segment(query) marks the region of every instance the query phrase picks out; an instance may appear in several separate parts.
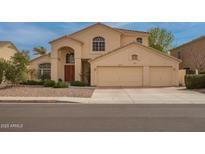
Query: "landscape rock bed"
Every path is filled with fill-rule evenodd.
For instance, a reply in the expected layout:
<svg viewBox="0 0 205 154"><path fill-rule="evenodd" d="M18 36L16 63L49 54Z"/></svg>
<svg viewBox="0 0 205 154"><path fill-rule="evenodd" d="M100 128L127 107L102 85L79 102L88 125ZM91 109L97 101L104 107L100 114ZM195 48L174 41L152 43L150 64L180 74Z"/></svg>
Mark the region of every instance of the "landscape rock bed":
<svg viewBox="0 0 205 154"><path fill-rule="evenodd" d="M19 85L21 86L16 86L4 89L0 89L0 97L37 97L87 97L85 98L91 97L93 92L94 92L94 88L59 88L57 89L48 87L38 86L31 86Z"/></svg>

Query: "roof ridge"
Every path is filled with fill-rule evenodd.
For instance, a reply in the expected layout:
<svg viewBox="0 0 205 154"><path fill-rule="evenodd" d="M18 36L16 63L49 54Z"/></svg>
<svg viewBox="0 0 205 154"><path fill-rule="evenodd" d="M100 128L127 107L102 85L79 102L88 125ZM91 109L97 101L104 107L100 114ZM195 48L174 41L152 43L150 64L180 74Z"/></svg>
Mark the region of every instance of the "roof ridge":
<svg viewBox="0 0 205 154"><path fill-rule="evenodd" d="M73 35L87 29L91 27L93 27L97 25L102 25L109 28L113 29L113 30L118 32L121 33L123 33L114 28L105 24L100 22L96 22L96 23L81 29L70 34L67 35L72 37L72 35Z"/></svg>
<svg viewBox="0 0 205 154"><path fill-rule="evenodd" d="M201 36L196 38L189 41L178 46L170 50L171 51L179 48L188 44L192 43L196 41L198 41L204 38L205 38L205 35L203 35Z"/></svg>
<svg viewBox="0 0 205 154"><path fill-rule="evenodd" d="M135 32L148 33L150 32L136 30L129 29L119 28L115 28L113 29L124 30L134 32Z"/></svg>

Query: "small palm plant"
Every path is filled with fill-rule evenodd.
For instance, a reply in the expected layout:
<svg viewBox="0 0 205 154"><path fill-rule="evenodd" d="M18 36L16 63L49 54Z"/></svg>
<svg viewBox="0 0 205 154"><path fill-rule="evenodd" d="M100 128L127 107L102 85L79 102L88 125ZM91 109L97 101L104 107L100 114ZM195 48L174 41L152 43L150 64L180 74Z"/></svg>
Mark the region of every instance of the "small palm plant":
<svg viewBox="0 0 205 154"><path fill-rule="evenodd" d="M46 54L47 53L47 49L41 46L42 47L37 47L33 48L34 54L35 55L40 55L41 56Z"/></svg>

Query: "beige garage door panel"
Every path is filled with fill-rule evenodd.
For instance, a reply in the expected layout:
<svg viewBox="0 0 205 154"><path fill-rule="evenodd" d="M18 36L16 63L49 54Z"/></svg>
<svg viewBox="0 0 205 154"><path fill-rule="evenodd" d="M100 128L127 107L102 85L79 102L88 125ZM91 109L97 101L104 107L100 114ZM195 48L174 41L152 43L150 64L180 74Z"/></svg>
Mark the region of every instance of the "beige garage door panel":
<svg viewBox="0 0 205 154"><path fill-rule="evenodd" d="M172 71L173 73L172 67L150 67L150 86L154 86L158 87L163 86L172 86Z"/></svg>
<svg viewBox="0 0 205 154"><path fill-rule="evenodd" d="M143 82L143 68L141 67L99 67L98 70L98 86L142 86Z"/></svg>

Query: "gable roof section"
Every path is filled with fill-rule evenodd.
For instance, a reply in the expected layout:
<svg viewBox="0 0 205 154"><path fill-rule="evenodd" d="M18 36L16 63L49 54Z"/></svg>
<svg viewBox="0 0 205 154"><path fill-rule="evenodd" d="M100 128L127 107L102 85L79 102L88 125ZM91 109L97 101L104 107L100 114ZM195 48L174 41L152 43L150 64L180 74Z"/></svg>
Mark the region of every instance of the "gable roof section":
<svg viewBox="0 0 205 154"><path fill-rule="evenodd" d="M118 51L120 49L124 48L133 44L144 47L145 48L151 49L152 51L159 55L161 55L171 59L180 63L181 62L183 62L181 60L167 54L162 52L150 47L145 46L137 42L132 42L128 44L118 48L106 53L91 60L89 61L92 62L99 59L103 57L111 54Z"/></svg>
<svg viewBox="0 0 205 154"><path fill-rule="evenodd" d="M70 34L69 36L71 36L83 31L89 29L98 25L100 25L115 31L121 34L122 34L122 32L116 29L101 23L98 23L94 24L85 28L82 29L76 32Z"/></svg>
<svg viewBox="0 0 205 154"><path fill-rule="evenodd" d="M59 40L66 38L73 40L76 42L81 43L79 44L83 44L84 43L80 41L69 36L69 35L65 35L61 37L51 41L48 43L52 43Z"/></svg>
<svg viewBox="0 0 205 154"><path fill-rule="evenodd" d="M48 43L51 43L64 38L66 37L72 39L81 43L84 43L78 40L73 38L72 36L76 34L91 28L95 26L100 25L110 29L118 33L126 35L128 35L132 34L130 35L137 34L141 33L146 35L150 34L147 32L132 30L125 29L115 28L111 27L101 23L98 23L94 24L90 26L87 27L75 32L68 35L66 35L51 41Z"/></svg>
<svg viewBox="0 0 205 154"><path fill-rule="evenodd" d="M12 45L19 53L19 51L15 45L10 41L0 41L0 48L4 47L4 46L9 44Z"/></svg>
<svg viewBox="0 0 205 154"><path fill-rule="evenodd" d="M0 47L2 47L6 45L12 43L9 41L0 41Z"/></svg>
<svg viewBox="0 0 205 154"><path fill-rule="evenodd" d="M175 48L171 49L171 51L175 51L174 50L182 47L193 43L199 41L203 39L205 39L205 36L200 36L202 37L199 37L190 41L183 44Z"/></svg>
<svg viewBox="0 0 205 154"><path fill-rule="evenodd" d="M87 27L75 32L68 35L65 35L61 37L51 41L48 43L52 43L61 39L65 38L69 38L75 41L79 42L83 44L84 43L78 40L73 38L72 36L78 33L91 28L95 26L100 25L106 27L115 31L122 34L122 32L120 32L120 31L113 28L104 24L100 23L95 23L97 24L94 24L90 26Z"/></svg>
<svg viewBox="0 0 205 154"><path fill-rule="evenodd" d="M52 53L47 53L47 54L37 57L29 61L32 62L46 56L50 56L51 54Z"/></svg>

